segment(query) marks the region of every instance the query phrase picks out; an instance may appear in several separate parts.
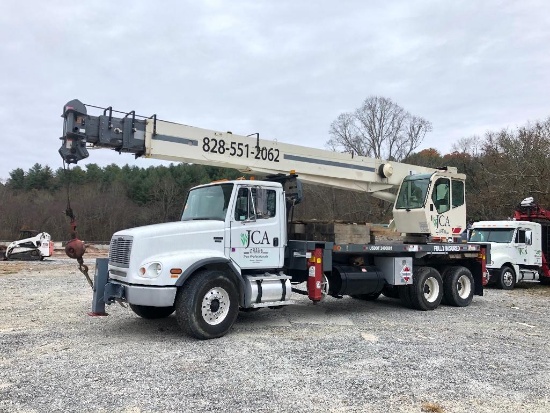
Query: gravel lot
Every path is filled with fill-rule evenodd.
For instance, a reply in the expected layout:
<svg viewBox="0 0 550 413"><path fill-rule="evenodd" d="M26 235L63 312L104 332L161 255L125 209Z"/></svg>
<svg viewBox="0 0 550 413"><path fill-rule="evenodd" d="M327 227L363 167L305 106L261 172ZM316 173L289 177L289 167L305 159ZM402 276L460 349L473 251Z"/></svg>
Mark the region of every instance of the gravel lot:
<svg viewBox="0 0 550 413"><path fill-rule="evenodd" d="M485 297L476 297L469 307L462 309L442 306L433 312L419 312L401 307L399 301L383 298L374 303L330 298L315 306L304 297L294 295L297 305L278 310L265 309L254 313L241 313L232 331L220 340L198 341L181 335L174 316L158 321L141 320L129 310L118 306L108 307L109 317L89 317L91 290L73 261L58 256L41 262L0 262L0 411L15 412L85 411L90 412L208 411L263 412L275 411L392 412L550 412L550 310L550 287L528 284L510 292L487 288ZM87 258L91 275L95 260Z"/></svg>

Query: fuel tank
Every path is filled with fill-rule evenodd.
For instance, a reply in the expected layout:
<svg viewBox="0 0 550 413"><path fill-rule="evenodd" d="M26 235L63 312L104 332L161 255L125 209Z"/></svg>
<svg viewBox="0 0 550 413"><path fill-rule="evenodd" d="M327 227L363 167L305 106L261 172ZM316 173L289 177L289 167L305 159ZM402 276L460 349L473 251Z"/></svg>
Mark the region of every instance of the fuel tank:
<svg viewBox="0 0 550 413"><path fill-rule="evenodd" d="M353 295L374 293L382 291L384 283L384 277L382 272L375 266L360 266L342 265L338 264L333 266L333 270L330 279L330 295Z"/></svg>

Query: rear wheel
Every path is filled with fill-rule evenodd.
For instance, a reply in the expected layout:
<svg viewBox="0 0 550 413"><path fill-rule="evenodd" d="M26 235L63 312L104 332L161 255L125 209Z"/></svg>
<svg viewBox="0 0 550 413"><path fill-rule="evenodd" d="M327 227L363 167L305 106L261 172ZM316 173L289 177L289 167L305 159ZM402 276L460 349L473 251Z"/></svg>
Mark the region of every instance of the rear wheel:
<svg viewBox="0 0 550 413"><path fill-rule="evenodd" d="M465 307L469 305L473 299L474 287L474 282L473 277L469 269L461 266L453 266L446 269L444 273L443 284L444 300L446 304L459 307Z"/></svg>
<svg viewBox="0 0 550 413"><path fill-rule="evenodd" d="M497 287L506 290L511 290L515 287L516 281L514 270L510 267L505 265L501 269L497 279Z"/></svg>
<svg viewBox="0 0 550 413"><path fill-rule="evenodd" d="M204 270L194 275L188 283L182 286L176 299L176 317L179 325L187 334L200 339L210 339L223 336L230 330L238 314L239 308L237 288L233 282L222 270Z"/></svg>
<svg viewBox="0 0 550 413"><path fill-rule="evenodd" d="M133 304L129 304L130 307L135 314L143 318L148 319L158 319L167 317L171 315L175 310L174 306L166 307L160 307L137 305Z"/></svg>
<svg viewBox="0 0 550 413"><path fill-rule="evenodd" d="M413 284L410 288L409 292L412 305L413 308L424 311L428 311L433 310L439 306L443 297L443 282L440 274L434 267L417 267L414 271Z"/></svg>

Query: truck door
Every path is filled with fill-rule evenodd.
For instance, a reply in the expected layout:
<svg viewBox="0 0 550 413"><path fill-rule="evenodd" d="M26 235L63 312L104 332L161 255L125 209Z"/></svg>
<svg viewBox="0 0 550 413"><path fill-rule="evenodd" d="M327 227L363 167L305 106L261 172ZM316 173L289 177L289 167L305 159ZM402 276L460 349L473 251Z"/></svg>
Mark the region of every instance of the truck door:
<svg viewBox="0 0 550 413"><path fill-rule="evenodd" d="M529 265L529 249L527 244L526 246L526 230L523 228L518 228L515 235L514 244L517 254L517 263L521 265Z"/></svg>
<svg viewBox="0 0 550 413"><path fill-rule="evenodd" d="M233 212L230 223L231 227L230 254L231 259L242 269L272 269L281 268L284 257L284 239L281 232L281 220L285 218L282 209L278 203L280 189L260 186L242 186L238 190Z"/></svg>
<svg viewBox="0 0 550 413"><path fill-rule="evenodd" d="M540 266L542 263L542 256L540 250L541 241L540 238L540 231L538 226L534 226L523 229L522 227L518 229L515 241L517 242L516 247L518 251L518 256L520 259L519 263L527 265Z"/></svg>

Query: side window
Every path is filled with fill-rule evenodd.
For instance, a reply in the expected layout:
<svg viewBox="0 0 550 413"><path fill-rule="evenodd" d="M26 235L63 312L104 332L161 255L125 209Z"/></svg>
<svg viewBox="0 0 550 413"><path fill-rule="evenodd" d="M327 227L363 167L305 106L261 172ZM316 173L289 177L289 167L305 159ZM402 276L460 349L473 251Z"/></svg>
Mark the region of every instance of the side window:
<svg viewBox="0 0 550 413"><path fill-rule="evenodd" d="M465 200L464 193L464 182L462 181L456 180L452 180L452 207L455 208L464 205Z"/></svg>
<svg viewBox="0 0 550 413"><path fill-rule="evenodd" d="M249 213L250 208L249 195L249 188L240 188L238 192L237 197L235 208L235 220L239 221L243 221L248 220L250 216Z"/></svg>
<svg viewBox="0 0 550 413"><path fill-rule="evenodd" d="M254 200L254 204L256 207L256 219L266 219L274 217L276 214L276 191L258 187L252 188L252 192Z"/></svg>
<svg viewBox="0 0 550 413"><path fill-rule="evenodd" d="M450 207L450 180L446 178L438 178L435 183L432 195L432 200L435 206L438 213L443 213L449 211Z"/></svg>
<svg viewBox="0 0 550 413"><path fill-rule="evenodd" d="M516 238L515 242L518 243L523 243L523 245L526 241L525 232L525 230L519 229L518 230L516 234Z"/></svg>
<svg viewBox="0 0 550 413"><path fill-rule="evenodd" d="M258 187L254 187L250 188L240 188L238 192L235 208L235 220L240 221L272 218L276 216L276 191Z"/></svg>

